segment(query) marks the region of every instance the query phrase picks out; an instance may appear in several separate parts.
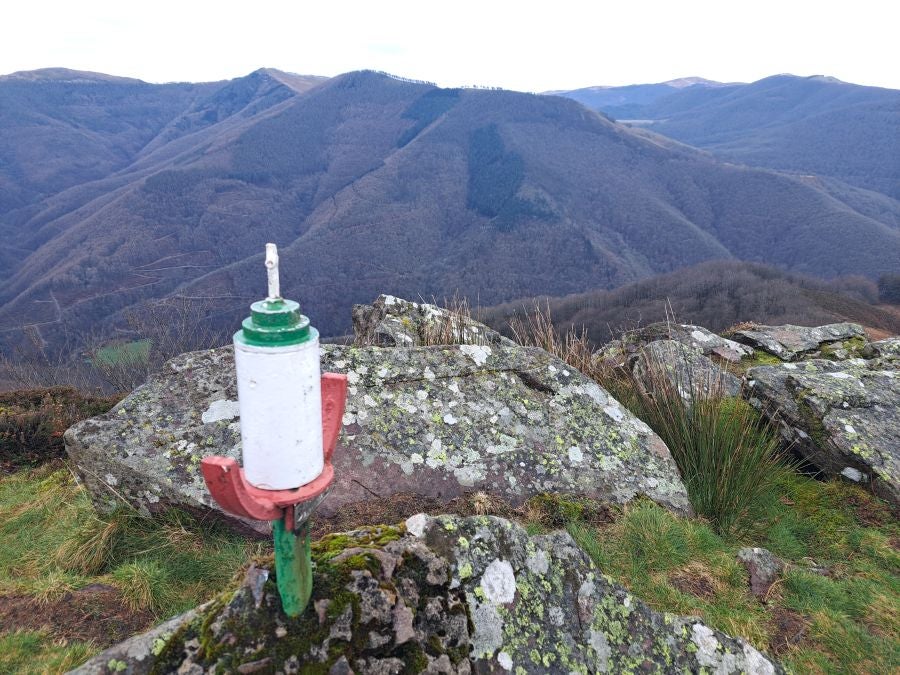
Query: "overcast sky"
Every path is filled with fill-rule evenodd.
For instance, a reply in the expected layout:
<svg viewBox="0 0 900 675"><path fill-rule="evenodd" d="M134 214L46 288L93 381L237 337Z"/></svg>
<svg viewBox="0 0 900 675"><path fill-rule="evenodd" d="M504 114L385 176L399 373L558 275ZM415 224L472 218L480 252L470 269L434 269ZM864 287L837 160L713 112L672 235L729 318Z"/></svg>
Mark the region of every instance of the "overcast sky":
<svg viewBox="0 0 900 675"><path fill-rule="evenodd" d="M734 0L556 1L448 0L444 2L257 0L226 1L170 0L7 0L0 14L0 73L56 66L136 77L152 82L217 80L240 76L264 66L305 74L333 75L366 67L449 86L477 84L529 91L663 81L684 76L700 76L722 81L751 81L774 73L825 74L856 83L900 88L900 4L894 0Z"/></svg>

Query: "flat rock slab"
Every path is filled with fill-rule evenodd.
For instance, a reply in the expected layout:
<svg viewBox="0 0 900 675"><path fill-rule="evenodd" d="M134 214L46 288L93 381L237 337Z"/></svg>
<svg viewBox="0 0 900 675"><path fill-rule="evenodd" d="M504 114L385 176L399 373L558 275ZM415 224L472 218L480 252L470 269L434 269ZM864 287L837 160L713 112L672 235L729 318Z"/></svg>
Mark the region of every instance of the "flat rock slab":
<svg viewBox="0 0 900 675"><path fill-rule="evenodd" d="M659 614L603 575L565 531L530 537L521 526L500 518L440 516L433 518L421 514L394 528L379 527L326 537L314 545L315 574L312 600L305 613L294 619L284 616L270 569L252 568L240 588L222 594L216 601L98 655L74 672L83 674L171 672L396 673L498 673L699 672L771 675L784 672L781 667L744 641L712 629L696 619Z"/></svg>
<svg viewBox="0 0 900 675"><path fill-rule="evenodd" d="M737 341L769 353L785 361L794 361L811 352L816 352L834 343L849 342L845 349L847 353L845 358L855 355L868 339L862 326L852 323L836 323L815 327L809 327L790 325L774 326L756 325L751 328L735 331L732 336ZM840 345L831 349L839 349Z"/></svg>
<svg viewBox="0 0 900 675"><path fill-rule="evenodd" d="M353 305L352 318L356 345L363 346L411 347L437 343L442 341L454 344L478 344L516 346L515 343L487 326L468 317L433 304L413 302L389 295L381 295L370 305Z"/></svg>
<svg viewBox="0 0 900 675"><path fill-rule="evenodd" d="M538 348L460 345L450 347L390 348L325 345L322 349L322 370L348 374L349 392L342 435L334 457L336 479L333 490L317 511L328 517L345 504L410 492L448 501L469 491L483 490L517 504L540 492L580 494L622 504L642 494L682 514L690 511L686 490L665 444L645 425L590 379ZM211 500L198 469L205 455L225 455L240 459L241 445L232 348L182 354L106 414L78 423L65 433L66 448L97 503L111 508L123 498L145 513L172 507L224 515Z"/></svg>
<svg viewBox="0 0 900 675"><path fill-rule="evenodd" d="M741 380L719 367L711 360L692 348L674 340L660 340L647 345L633 358L632 372L645 391L654 392L657 378L665 378L689 406L696 400L702 400L714 397L735 397L740 396L742 388Z"/></svg>
<svg viewBox="0 0 900 675"><path fill-rule="evenodd" d="M671 340L680 343L705 356L714 356L735 363L754 354L753 348L718 335L701 326L659 322L630 331L620 339L611 341L595 353L595 357L622 364L631 356L637 353L646 346L657 341Z"/></svg>
<svg viewBox="0 0 900 675"><path fill-rule="evenodd" d="M750 402L772 415L779 421L782 434L802 455L828 475L840 475L870 487L877 494L895 504L900 504L900 372L894 369L885 369L876 361L869 362L859 359L841 362L816 359L802 362L750 368L747 374Z"/></svg>

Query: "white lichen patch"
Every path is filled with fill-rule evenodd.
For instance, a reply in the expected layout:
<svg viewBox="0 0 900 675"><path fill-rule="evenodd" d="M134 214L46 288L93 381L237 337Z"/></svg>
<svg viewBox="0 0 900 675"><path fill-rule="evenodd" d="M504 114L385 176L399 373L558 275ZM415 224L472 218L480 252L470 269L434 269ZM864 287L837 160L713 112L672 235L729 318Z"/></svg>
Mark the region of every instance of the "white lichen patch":
<svg viewBox="0 0 900 675"><path fill-rule="evenodd" d="M472 608L471 617L474 630L472 637L472 654L476 657L490 657L502 646L504 621L499 614L495 605L489 602L481 603L471 594L467 594L469 598L469 603Z"/></svg>
<svg viewBox="0 0 900 675"><path fill-rule="evenodd" d="M478 345L460 345L460 351L472 359L477 366L483 366L491 354L491 347Z"/></svg>
<svg viewBox="0 0 900 675"><path fill-rule="evenodd" d="M472 487L479 481L484 479L484 473L477 466L463 466L453 470L454 475L461 486Z"/></svg>
<svg viewBox="0 0 900 675"><path fill-rule="evenodd" d="M713 666L717 665L719 654L716 653L720 644L713 632L710 628L700 623L697 623L692 626L692 633L691 638L698 648L697 657L700 664L706 666Z"/></svg>
<svg viewBox="0 0 900 675"><path fill-rule="evenodd" d="M610 649L607 637L602 631L598 631L592 628L590 631L589 643L595 653L597 659L594 665L597 672L608 672L609 665Z"/></svg>
<svg viewBox="0 0 900 675"><path fill-rule="evenodd" d="M507 652L502 651L497 654L497 660L500 666L506 670L510 672L513 668L513 662L511 657Z"/></svg>
<svg viewBox="0 0 900 675"><path fill-rule="evenodd" d="M419 537L423 536L426 528L429 524L430 518L427 514L419 513L408 518L405 522L407 531L414 536Z"/></svg>
<svg viewBox="0 0 900 675"><path fill-rule="evenodd" d="M506 604L513 601L516 593L516 584L515 575L510 562L505 560L496 559L487 566L481 578L480 585L486 599L495 604Z"/></svg>
<svg viewBox="0 0 900 675"><path fill-rule="evenodd" d="M619 406L615 405L608 405L603 408L604 412L612 419L616 422L621 422L624 418L624 414L622 410Z"/></svg>
<svg viewBox="0 0 900 675"><path fill-rule="evenodd" d="M749 644L743 645L743 651L746 663L744 670L750 675L774 675L775 671L773 664L758 651Z"/></svg>
<svg viewBox="0 0 900 675"><path fill-rule="evenodd" d="M584 457L583 453L579 447L575 446L571 446L568 450L568 456L570 461L574 463L579 463L583 461Z"/></svg>
<svg viewBox="0 0 900 675"><path fill-rule="evenodd" d="M541 549L537 549L533 555L529 556L526 560L526 565L533 574L540 575L545 575L549 569L549 559L546 552Z"/></svg>
<svg viewBox="0 0 900 675"><path fill-rule="evenodd" d="M240 411L238 402L227 399L221 399L211 403L207 409L201 414L201 421L205 424L212 423L223 420L231 420L239 417Z"/></svg>

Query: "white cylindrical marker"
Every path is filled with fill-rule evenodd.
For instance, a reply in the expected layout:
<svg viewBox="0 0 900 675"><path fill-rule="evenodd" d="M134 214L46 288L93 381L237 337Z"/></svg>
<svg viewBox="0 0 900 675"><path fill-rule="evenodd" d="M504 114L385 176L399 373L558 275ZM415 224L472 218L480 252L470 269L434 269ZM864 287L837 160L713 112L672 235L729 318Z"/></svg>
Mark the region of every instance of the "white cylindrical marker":
<svg viewBox="0 0 900 675"><path fill-rule="evenodd" d="M318 333L300 312L298 303L280 298L277 251L274 245L268 243L266 261L269 283L269 297L251 305L251 316L244 320L242 329L234 335L235 360L240 411L244 476L255 487L275 490L296 488L311 482L321 474L324 466L321 402L321 382Z"/></svg>

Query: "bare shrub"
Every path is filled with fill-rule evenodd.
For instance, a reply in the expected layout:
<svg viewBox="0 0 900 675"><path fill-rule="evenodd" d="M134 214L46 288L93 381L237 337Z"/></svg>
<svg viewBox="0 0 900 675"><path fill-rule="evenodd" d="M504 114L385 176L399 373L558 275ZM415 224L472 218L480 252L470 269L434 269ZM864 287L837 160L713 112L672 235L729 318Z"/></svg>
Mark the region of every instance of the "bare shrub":
<svg viewBox="0 0 900 675"><path fill-rule="evenodd" d="M91 369L79 356L78 340L71 334L66 334L61 347L52 349L45 345L36 328L27 326L23 331L24 342L7 352L0 352L0 385L21 389L38 389L50 387L68 386L83 390L90 389L97 385Z"/></svg>
<svg viewBox="0 0 900 675"><path fill-rule="evenodd" d="M87 351L93 368L101 380L115 391L130 391L144 382L149 374L159 369L165 361L181 353L218 347L228 343L230 337L225 331L213 328L205 318L208 308L199 302L177 297L146 303L125 313L125 319L128 327L129 339L111 343L107 341L92 339L88 341L90 345Z"/></svg>

